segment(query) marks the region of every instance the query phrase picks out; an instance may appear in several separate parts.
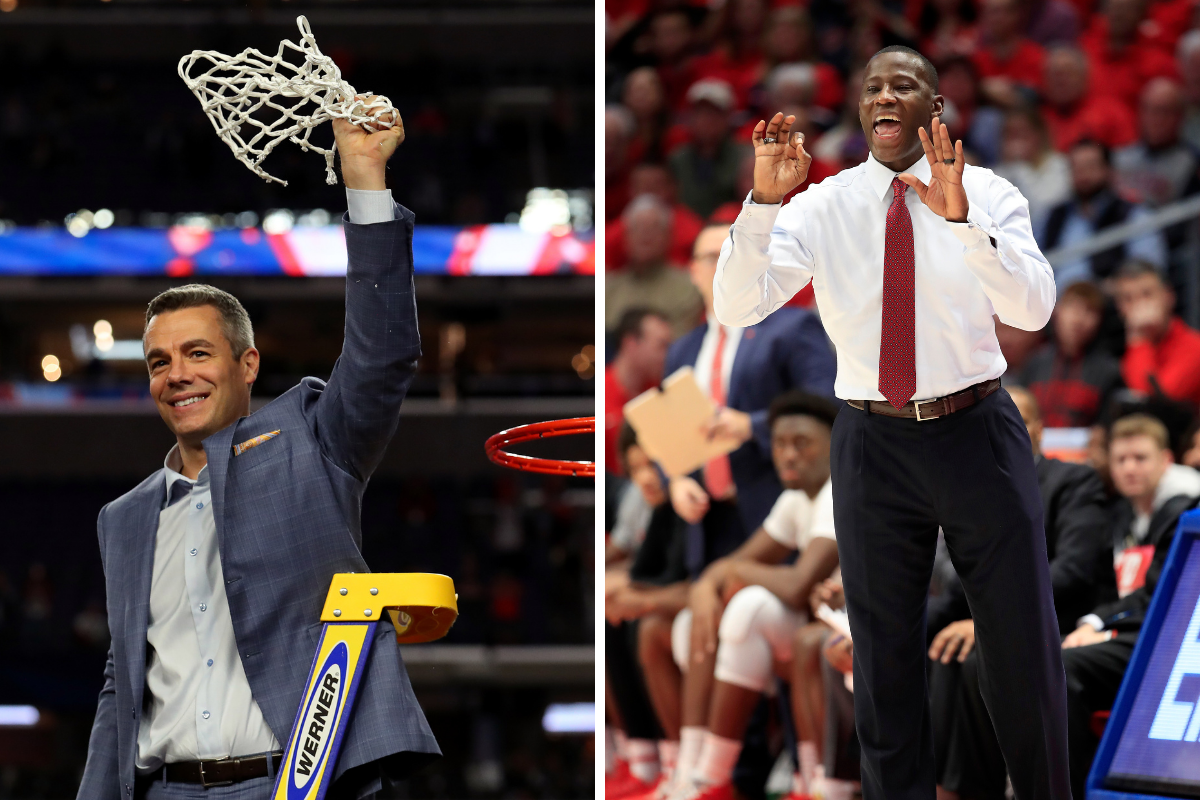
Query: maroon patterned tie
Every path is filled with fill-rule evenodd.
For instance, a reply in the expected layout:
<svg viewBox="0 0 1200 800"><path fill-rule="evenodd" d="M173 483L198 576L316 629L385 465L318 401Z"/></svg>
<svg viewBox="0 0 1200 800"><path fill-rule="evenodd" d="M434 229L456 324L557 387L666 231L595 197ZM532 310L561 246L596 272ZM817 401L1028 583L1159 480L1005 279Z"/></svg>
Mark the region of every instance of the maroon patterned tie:
<svg viewBox="0 0 1200 800"><path fill-rule="evenodd" d="M882 322L878 387L881 394L898 410L915 395L915 281L913 232L911 219L905 203L906 185L896 177L892 183L894 198L887 215L886 224L882 308Z"/></svg>

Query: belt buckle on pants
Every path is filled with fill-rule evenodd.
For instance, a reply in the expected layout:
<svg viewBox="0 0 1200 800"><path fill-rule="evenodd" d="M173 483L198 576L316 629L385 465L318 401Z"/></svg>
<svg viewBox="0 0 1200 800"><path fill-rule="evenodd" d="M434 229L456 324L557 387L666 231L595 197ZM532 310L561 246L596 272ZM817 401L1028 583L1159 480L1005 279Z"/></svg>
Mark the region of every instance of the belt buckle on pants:
<svg viewBox="0 0 1200 800"><path fill-rule="evenodd" d="M914 401L916 416L917 421L927 421L938 417L922 417L921 412L921 408L922 404L930 404L940 402L939 400L935 399L934 400L920 401Z"/></svg>
<svg viewBox="0 0 1200 800"><path fill-rule="evenodd" d="M197 763L199 764L200 780L202 787L206 789L212 787L227 786L235 784L235 780L215 781L211 782L207 780L204 769L204 761L202 760Z"/></svg>

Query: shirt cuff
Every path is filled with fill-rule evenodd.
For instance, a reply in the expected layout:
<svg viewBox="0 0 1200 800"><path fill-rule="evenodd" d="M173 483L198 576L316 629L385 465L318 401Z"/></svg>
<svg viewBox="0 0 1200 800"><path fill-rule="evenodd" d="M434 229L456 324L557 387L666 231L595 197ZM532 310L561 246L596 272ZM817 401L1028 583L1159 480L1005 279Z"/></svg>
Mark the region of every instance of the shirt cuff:
<svg viewBox="0 0 1200 800"><path fill-rule="evenodd" d="M1097 631L1103 631L1105 626L1103 622L1096 614L1089 614L1082 617L1078 620L1077 627L1081 626L1085 624L1092 626Z"/></svg>
<svg viewBox="0 0 1200 800"><path fill-rule="evenodd" d="M972 208L968 211L968 218L965 223L947 222L958 239L968 248L978 245L988 240L995 248L995 240L992 232L996 227L994 222L986 212Z"/></svg>
<svg viewBox="0 0 1200 800"><path fill-rule="evenodd" d="M394 220L394 205L390 189L380 190L358 190L346 188L348 214L350 222L356 224L370 224Z"/></svg>
<svg viewBox="0 0 1200 800"><path fill-rule="evenodd" d="M738 228L752 234L769 234L773 229L776 218L781 209L781 204L756 204L749 194L744 202L742 210L734 224Z"/></svg>

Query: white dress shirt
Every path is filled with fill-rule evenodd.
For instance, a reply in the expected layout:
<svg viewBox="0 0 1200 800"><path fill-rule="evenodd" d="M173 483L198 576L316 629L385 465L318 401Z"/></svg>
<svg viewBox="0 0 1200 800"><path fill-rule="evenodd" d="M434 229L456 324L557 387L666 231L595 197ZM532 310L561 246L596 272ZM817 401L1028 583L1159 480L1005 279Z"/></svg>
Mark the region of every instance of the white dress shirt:
<svg viewBox="0 0 1200 800"><path fill-rule="evenodd" d="M885 399L878 389L886 215L893 198L892 183L895 173L870 157L864 164L844 171L794 197L786 206L756 204L747 199L723 246L714 282L715 315L726 325L748 326L764 319L812 281L822 321L837 350L836 396L843 399ZM943 396L1003 375L1007 367L995 334L993 314L1008 325L1034 331L1048 323L1055 300L1053 273L1033 238L1026 201L1011 184L983 168L967 166L962 180L970 205L967 223L950 223L928 209L910 188L905 195L914 233L916 401ZM932 172L924 156L908 170L928 185Z"/></svg>
<svg viewBox="0 0 1200 800"><path fill-rule="evenodd" d="M282 749L253 697L238 652L225 590L206 465L194 481L181 475L182 463L176 445L165 458L165 492L156 535L148 624L145 704L138 731L136 766L143 773L156 770L164 764L258 754ZM346 190L350 222L365 225L395 219L391 191Z"/></svg>
<svg viewBox="0 0 1200 800"><path fill-rule="evenodd" d="M720 331L722 327L714 315L708 314L707 319L707 326L693 370L694 377L701 390L715 402L716 398L712 397L711 386L712 373L715 362ZM725 326L726 339L721 364L721 382L726 400L729 392L731 371L744 329L740 327Z"/></svg>
<svg viewBox="0 0 1200 800"><path fill-rule="evenodd" d="M182 466L177 444L165 459L165 493L156 536L147 636L146 700L139 728L136 766L142 771L155 770L165 763L214 759L267 752L281 749L252 695L238 652L226 595L212 507L208 468L204 467L194 482L179 473Z"/></svg>

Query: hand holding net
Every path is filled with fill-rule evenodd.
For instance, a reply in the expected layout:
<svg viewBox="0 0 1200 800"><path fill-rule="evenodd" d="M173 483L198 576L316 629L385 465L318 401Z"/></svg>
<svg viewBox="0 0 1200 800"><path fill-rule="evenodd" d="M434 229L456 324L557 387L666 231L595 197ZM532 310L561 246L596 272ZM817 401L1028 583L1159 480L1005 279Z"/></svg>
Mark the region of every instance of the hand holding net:
<svg viewBox="0 0 1200 800"><path fill-rule="evenodd" d="M304 15L296 18L301 37L300 45L284 39L273 57L249 47L234 58L215 51L196 50L179 60L178 73L200 102L221 140L229 146L237 159L262 178L287 186L287 182L270 175L260 165L278 144L286 140L326 156L326 183L335 186L334 155L337 145L327 150L309 141L311 130L330 119L341 118L372 131L390 128L399 117L385 96L362 98L343 78L335 62L320 52ZM304 56L301 64L292 64L282 57L288 48ZM286 107L278 102L282 98L299 98L299 102ZM202 69L207 63L212 65L193 78L191 74L198 63ZM304 113L310 103L316 108Z"/></svg>

